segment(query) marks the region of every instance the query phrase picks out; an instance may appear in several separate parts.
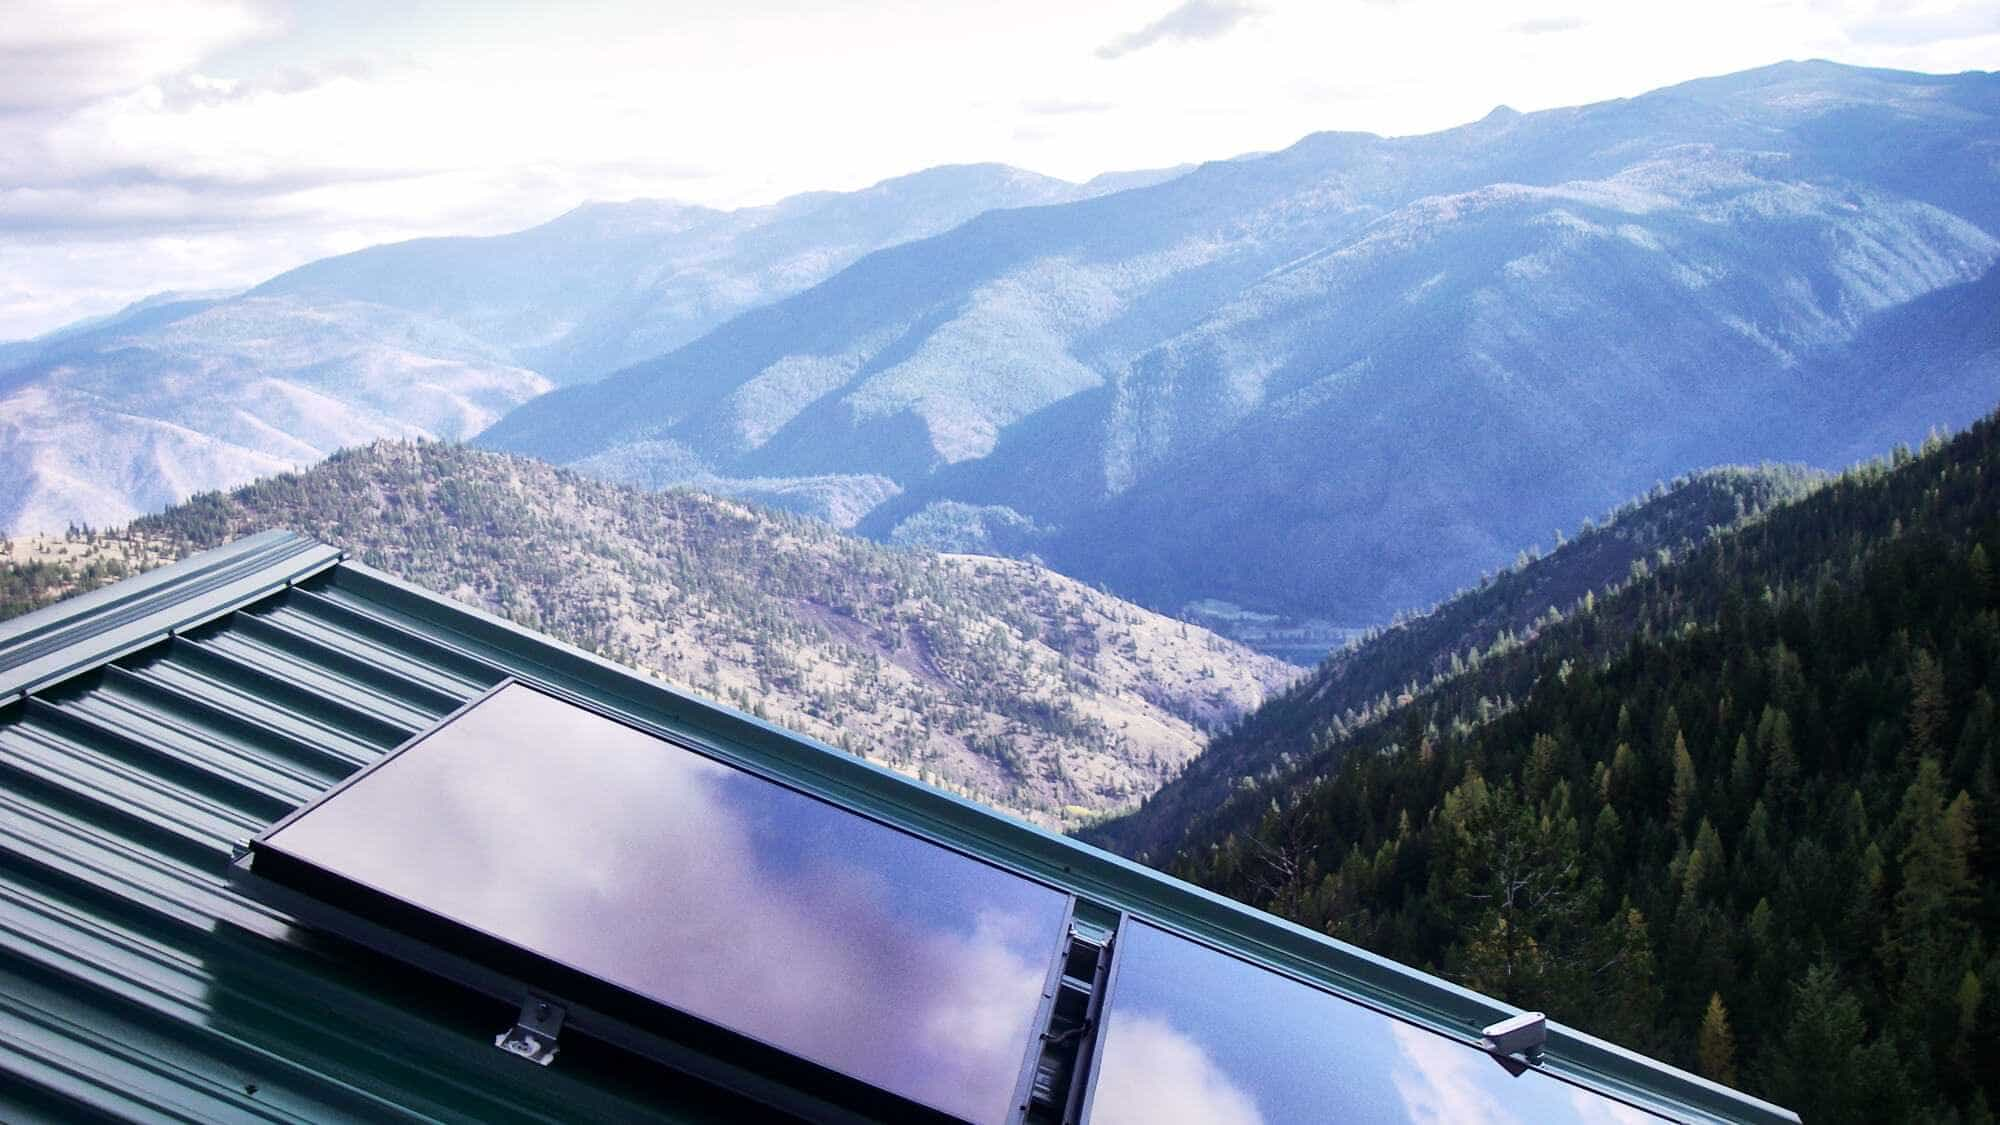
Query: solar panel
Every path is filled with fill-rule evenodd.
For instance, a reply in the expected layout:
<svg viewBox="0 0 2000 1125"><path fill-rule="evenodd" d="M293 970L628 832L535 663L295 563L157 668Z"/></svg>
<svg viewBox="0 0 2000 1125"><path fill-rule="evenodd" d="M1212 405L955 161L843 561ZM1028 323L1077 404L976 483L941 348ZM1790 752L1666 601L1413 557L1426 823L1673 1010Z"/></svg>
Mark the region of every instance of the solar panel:
<svg viewBox="0 0 2000 1125"><path fill-rule="evenodd" d="M1148 924L1130 920L1120 931L1085 1125L1252 1125L1335 1120L1366 1125L1469 1121L1499 1123L1658 1123L1652 1115L1530 1068L1514 1073L1489 1054Z"/></svg>
<svg viewBox="0 0 2000 1125"><path fill-rule="evenodd" d="M275 827L251 845L253 866L323 877L525 953L529 964L547 963L967 1121L1000 1123L1013 1118L1069 923L1070 895L858 815L526 685L511 682Z"/></svg>

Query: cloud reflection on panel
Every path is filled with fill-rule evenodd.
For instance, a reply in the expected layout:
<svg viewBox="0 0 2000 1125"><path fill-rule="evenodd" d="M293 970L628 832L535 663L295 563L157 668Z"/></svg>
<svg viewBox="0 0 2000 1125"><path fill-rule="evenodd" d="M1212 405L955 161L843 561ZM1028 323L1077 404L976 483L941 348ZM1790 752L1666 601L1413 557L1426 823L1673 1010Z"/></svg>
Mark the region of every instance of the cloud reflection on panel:
<svg viewBox="0 0 2000 1125"><path fill-rule="evenodd" d="M1508 1125L1639 1123L1656 1118L1537 1072L1513 1077L1487 1054L1140 922L1123 929L1089 1125L1274 1125L1331 1120L1386 1125L1444 1125L1477 1120Z"/></svg>
<svg viewBox="0 0 2000 1125"><path fill-rule="evenodd" d="M1480 1119L1500 1125L1528 1125L1551 1120L1571 1121L1584 1125L1641 1125L1659 1120L1653 1116L1582 1089L1532 1075L1502 1080L1527 1082L1529 1095L1512 1106L1493 1098L1496 1064L1482 1053L1400 1022L1386 1021L1398 1056L1391 1076L1408 1121L1421 1125L1451 1125Z"/></svg>
<svg viewBox="0 0 2000 1125"><path fill-rule="evenodd" d="M976 1122L1004 1118L1029 1043L1043 983L1062 934L1066 897L518 686L505 689L411 751L272 837L271 845L630 989Z"/></svg>
<svg viewBox="0 0 2000 1125"><path fill-rule="evenodd" d="M1248 1093L1235 1084L1194 1039L1180 1032L1165 1020L1151 1015L1135 1015L1117 1020L1108 1034L1102 1067L1095 1081L1096 1108L1091 1122L1107 1125L1130 1122L1140 1125L1264 1125L1265 1119Z"/></svg>

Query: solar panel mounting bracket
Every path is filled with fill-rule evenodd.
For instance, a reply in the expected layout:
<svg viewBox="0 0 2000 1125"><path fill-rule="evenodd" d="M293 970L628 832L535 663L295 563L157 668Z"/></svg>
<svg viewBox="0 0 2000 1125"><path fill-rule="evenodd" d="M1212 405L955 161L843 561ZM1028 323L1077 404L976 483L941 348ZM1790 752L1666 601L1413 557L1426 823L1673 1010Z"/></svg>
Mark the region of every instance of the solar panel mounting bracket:
<svg viewBox="0 0 2000 1125"><path fill-rule="evenodd" d="M519 1016L513 1026L497 1035L494 1041L496 1047L542 1066L552 1063L559 1049L558 1039L566 1014L565 1007L552 1001L529 994L523 1000Z"/></svg>
<svg viewBox="0 0 2000 1125"><path fill-rule="evenodd" d="M1108 973L1112 932L1072 921L1067 934L1062 970L1057 980L1047 1026L1038 1038L1028 1103L1021 1107L1026 1125L1056 1125L1076 1120L1091 1052L1090 1043L1097 1029Z"/></svg>
<svg viewBox="0 0 2000 1125"><path fill-rule="evenodd" d="M1547 1037L1547 1017L1542 1012L1523 1012L1515 1016L1484 1028L1480 1042L1482 1048L1498 1057L1517 1057L1530 1064L1540 1065Z"/></svg>

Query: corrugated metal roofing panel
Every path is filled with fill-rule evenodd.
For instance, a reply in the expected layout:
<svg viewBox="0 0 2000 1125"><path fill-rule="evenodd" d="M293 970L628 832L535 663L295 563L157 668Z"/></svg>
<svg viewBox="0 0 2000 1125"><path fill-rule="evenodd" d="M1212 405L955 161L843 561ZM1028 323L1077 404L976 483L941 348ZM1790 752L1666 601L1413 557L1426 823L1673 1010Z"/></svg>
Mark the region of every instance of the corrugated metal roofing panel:
<svg viewBox="0 0 2000 1125"><path fill-rule="evenodd" d="M287 590L289 580L324 581L335 552L295 536L267 535L150 576L138 588L53 606L0 636L0 673L33 693L0 711L0 1120L112 1119L145 1121L724 1120L727 1114L636 1088L621 1055L572 1049L557 1072L525 1067L490 1046L512 1015L360 951L315 937L230 888L224 874L234 849L251 836L499 679L501 671L321 597ZM58 668L69 678L39 687Z"/></svg>
<svg viewBox="0 0 2000 1125"><path fill-rule="evenodd" d="M270 531L246 538L226 547L97 590L0 624L0 702L150 644L168 632L197 624L267 592L328 568L342 559L342 552L292 532Z"/></svg>
<svg viewBox="0 0 2000 1125"><path fill-rule="evenodd" d="M743 1106L689 1088L610 1048L581 1041L546 1071L491 1048L512 1011L304 927L235 891L224 874L234 847L509 675L544 684L907 829L1073 890L1107 909L1143 912L1242 954L1385 1007L1465 1042L1513 1009L865 763L339 558L331 549L286 533L267 533L0 627L0 1120L742 1120ZM1546 1068L1692 1120L1787 1117L1702 1080L1552 1024Z"/></svg>

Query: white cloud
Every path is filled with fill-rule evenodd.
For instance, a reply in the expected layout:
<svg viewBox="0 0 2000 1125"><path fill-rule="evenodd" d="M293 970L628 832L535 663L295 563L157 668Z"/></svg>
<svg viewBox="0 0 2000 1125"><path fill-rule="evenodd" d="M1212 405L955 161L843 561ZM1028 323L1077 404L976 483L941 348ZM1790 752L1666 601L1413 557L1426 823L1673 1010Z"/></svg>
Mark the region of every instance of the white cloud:
<svg viewBox="0 0 2000 1125"><path fill-rule="evenodd" d="M1083 113L1102 113L1115 108L1112 103L1104 101L1091 101L1051 98L1047 99L1031 99L1022 103L1022 109L1027 113L1039 116L1050 115L1056 116Z"/></svg>
<svg viewBox="0 0 2000 1125"><path fill-rule="evenodd" d="M1577 30L1585 26L1586 21L1580 16L1572 15L1553 15L1520 20L1508 26L1508 30L1521 34L1535 35L1556 33Z"/></svg>
<svg viewBox="0 0 2000 1125"><path fill-rule="evenodd" d="M1114 59L1166 42L1194 42L1219 39L1259 13L1258 8L1232 0L1186 0L1182 4L1137 30L1118 37L1100 47L1096 53L1100 58Z"/></svg>
<svg viewBox="0 0 2000 1125"><path fill-rule="evenodd" d="M59 4L11 4L0 31L0 112L56 108L129 89L139 83L180 72L218 49L273 30L272 22L242 0L150 0L142 5L110 0L68 0Z"/></svg>
<svg viewBox="0 0 2000 1125"><path fill-rule="evenodd" d="M1523 111L1633 94L1675 81L1805 56L1945 72L1992 64L1997 3L1705 0L1580 8L1564 0L1495 4L1450 0L1331 4L1310 0L1260 0L1257 6L1202 0L1166 9L1166 0L993 0L943 5L907 0L749 0L726 6L640 3L376 7L301 0L281 10L242 0L166 0L146 5L15 0L0 31L0 258L18 268L0 311L0 339L45 330L72 313L107 311L159 287L245 285L333 248L425 234L494 233L553 216L584 200L660 196L731 207L813 189L850 189L933 164L998 160L1069 178L1278 149L1317 129L1422 132L1473 120L1503 101ZM162 238L212 247L211 276L187 278L187 256L161 253ZM1198 54L1143 45L1201 39ZM1114 66L1097 57L1107 43L1125 51Z"/></svg>
<svg viewBox="0 0 2000 1125"><path fill-rule="evenodd" d="M1896 48L1920 48L1940 44L1950 45L1969 39L1993 39L2000 36L2000 3L1975 4L1904 2L1865 5L1848 14L1843 29L1850 42Z"/></svg>

